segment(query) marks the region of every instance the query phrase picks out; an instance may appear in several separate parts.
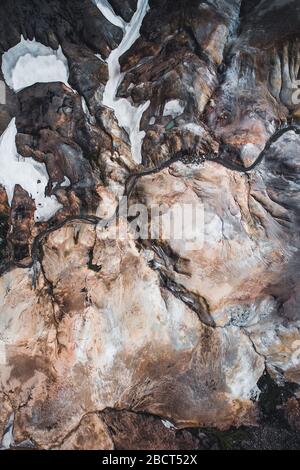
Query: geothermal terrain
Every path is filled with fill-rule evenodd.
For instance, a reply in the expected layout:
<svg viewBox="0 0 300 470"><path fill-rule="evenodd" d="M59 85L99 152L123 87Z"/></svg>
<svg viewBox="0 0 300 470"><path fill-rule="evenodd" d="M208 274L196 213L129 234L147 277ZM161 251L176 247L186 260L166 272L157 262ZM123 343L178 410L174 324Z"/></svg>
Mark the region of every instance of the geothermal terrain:
<svg viewBox="0 0 300 470"><path fill-rule="evenodd" d="M293 0L1 0L0 11L0 448L52 449L300 449L300 279L299 275L300 175L300 2ZM183 229L179 235L170 229L170 223ZM189 208L201 218L189 217Z"/></svg>

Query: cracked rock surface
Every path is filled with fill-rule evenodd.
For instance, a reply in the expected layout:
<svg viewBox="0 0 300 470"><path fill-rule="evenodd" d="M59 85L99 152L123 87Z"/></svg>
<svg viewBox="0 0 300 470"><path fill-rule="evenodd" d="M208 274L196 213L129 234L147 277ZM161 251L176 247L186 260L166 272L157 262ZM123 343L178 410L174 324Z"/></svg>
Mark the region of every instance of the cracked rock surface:
<svg viewBox="0 0 300 470"><path fill-rule="evenodd" d="M149 102L139 126L144 133L141 163L134 162L127 129L120 128L113 110L103 105L103 94L109 78L107 57L122 42L123 29L111 23L93 1L2 1L0 7L0 57L23 38L37 41L55 50L61 45L69 66L69 83L36 83L16 93L6 85L6 104L0 104L0 130L1 134L15 117L17 158L42 164L49 179L45 195L58 199L59 209L48 221L38 223L33 216L37 206L31 194L17 184L10 205L4 184L0 184L0 438L1 447L53 449L157 449L299 448L300 406L299 226L300 222L300 100L295 99L300 68L300 5L296 0L188 0L150 0L137 41L120 57L121 73L116 98L125 98L136 107ZM191 205L202 213L201 236L190 242L189 221L184 220L186 231L179 237L168 237L168 217L176 208ZM119 21L129 23L145 0L109 1ZM288 124L294 125L266 149L263 160L250 172L236 171L222 165L222 159L247 168L257 159L274 133ZM112 220L122 194L128 195L129 217ZM161 206L161 225L154 237L146 236L155 217L150 208ZM158 167L175 155L183 157L167 165ZM141 218L142 207L148 220Z"/></svg>

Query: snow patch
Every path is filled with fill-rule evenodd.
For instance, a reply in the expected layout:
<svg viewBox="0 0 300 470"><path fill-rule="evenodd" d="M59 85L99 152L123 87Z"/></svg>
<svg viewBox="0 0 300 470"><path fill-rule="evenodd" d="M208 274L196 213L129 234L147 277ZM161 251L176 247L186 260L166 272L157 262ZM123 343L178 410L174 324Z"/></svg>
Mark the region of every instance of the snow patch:
<svg viewBox="0 0 300 470"><path fill-rule="evenodd" d="M171 100L166 103L164 109L163 114L164 118L166 116L172 116L173 119L182 114L183 114L185 107L181 105L180 101L175 99L173 100Z"/></svg>
<svg viewBox="0 0 300 470"><path fill-rule="evenodd" d="M161 420L162 424L168 429L176 429L176 428L172 423L167 420Z"/></svg>
<svg viewBox="0 0 300 470"><path fill-rule="evenodd" d="M83 96L81 97L82 107L83 111L86 116L89 123L93 125L97 124L96 123L96 120L94 116L90 113L88 106L84 97Z"/></svg>
<svg viewBox="0 0 300 470"><path fill-rule="evenodd" d="M63 187L69 187L71 186L71 182L69 178L66 176L64 176L64 180L61 184L60 186Z"/></svg>
<svg viewBox="0 0 300 470"><path fill-rule="evenodd" d="M96 56L95 57L99 59L101 62L106 63L106 60L101 56L102 55L98 53L94 55Z"/></svg>
<svg viewBox="0 0 300 470"><path fill-rule="evenodd" d="M2 61L2 70L6 84L16 92L37 83L62 82L68 85L69 72L67 59L64 55L60 46L56 51L49 47L45 46L34 39L32 41L26 40L21 35L21 41L16 45L3 54Z"/></svg>
<svg viewBox="0 0 300 470"><path fill-rule="evenodd" d="M14 446L15 442L14 441L13 433L14 419L15 417L13 412L10 416L5 429L1 444L0 450L7 450Z"/></svg>
<svg viewBox="0 0 300 470"><path fill-rule="evenodd" d="M98 8L106 19L111 23L116 26L121 28L124 29L126 24L124 20L120 17L116 15L113 9L107 0L93 0L93 2Z"/></svg>
<svg viewBox="0 0 300 470"><path fill-rule="evenodd" d="M196 135L203 136L204 130L203 128L198 125L194 123L189 123L185 125L184 124L183 128L191 132Z"/></svg>
<svg viewBox="0 0 300 470"><path fill-rule="evenodd" d="M149 8L148 0L138 0L137 10L129 23L125 23L123 39L118 47L112 51L107 61L109 73L109 79L106 85L103 97L103 104L113 110L120 126L128 133L131 145L133 159L138 163L142 161L141 152L142 142L145 135L145 131L140 131L140 122L143 114L150 105L150 100L138 107L133 106L126 98L116 98L118 89L124 77L124 73L121 73L121 69L119 59L135 42L138 38L140 33L140 29L144 18ZM96 1L96 4L100 10L103 9L103 2Z"/></svg>
<svg viewBox="0 0 300 470"><path fill-rule="evenodd" d="M15 118L13 118L5 132L2 135L0 139L0 183L5 187L9 203L11 204L13 197L15 185L17 184L27 191L34 200L36 205L35 220L39 222L48 220L62 207L54 196L48 197L45 196L45 191L49 178L44 164L37 162L31 158L24 158L18 155L15 141L17 133Z"/></svg>

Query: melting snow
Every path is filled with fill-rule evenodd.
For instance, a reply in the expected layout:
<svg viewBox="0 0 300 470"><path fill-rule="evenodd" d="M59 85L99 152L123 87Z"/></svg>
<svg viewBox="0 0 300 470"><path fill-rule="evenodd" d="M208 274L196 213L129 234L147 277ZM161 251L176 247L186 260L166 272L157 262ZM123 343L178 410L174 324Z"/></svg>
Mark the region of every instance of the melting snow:
<svg viewBox="0 0 300 470"><path fill-rule="evenodd" d="M9 418L8 422L5 429L1 444L0 450L6 450L11 448L15 444L13 435L14 417L14 413L12 413Z"/></svg>
<svg viewBox="0 0 300 470"><path fill-rule="evenodd" d="M123 40L117 48L112 51L107 61L109 72L109 79L106 86L103 97L103 104L108 107L113 109L120 126L124 128L128 134L130 139L133 159L138 163L142 161L141 154L142 141L145 135L145 131L140 131L140 122L144 111L149 107L150 100L138 107L133 106L127 99L116 97L118 88L123 79L124 75L121 70L119 59L135 42L138 38L140 33L140 29L144 18L149 8L148 0L138 0L137 9L130 22L125 24ZM95 3L104 14L104 2L99 0Z"/></svg>
<svg viewBox="0 0 300 470"><path fill-rule="evenodd" d="M165 104L164 110L163 112L163 116L172 116L172 118L174 118L180 115L184 112L185 107L181 105L179 100L173 99L175 100L171 100Z"/></svg>
<svg viewBox="0 0 300 470"><path fill-rule="evenodd" d="M203 128L198 125L194 123L188 123L183 126L183 129L185 129L195 134L196 135L203 136L204 130Z"/></svg>
<svg viewBox="0 0 300 470"><path fill-rule="evenodd" d="M95 54L95 58L96 56L100 61L105 63L107 61L100 55L102 54L97 53L99 54Z"/></svg>
<svg viewBox="0 0 300 470"><path fill-rule="evenodd" d="M25 40L21 35L21 41L16 45L3 54L2 61L2 70L6 84L16 92L36 83L43 82L62 82L68 85L69 70L67 60L62 51L61 47L56 51L34 40Z"/></svg>
<svg viewBox="0 0 300 470"><path fill-rule="evenodd" d="M86 116L89 123L94 125L96 124L96 120L94 116L92 116L90 112L86 101L84 97L83 96L81 97L82 107L83 111Z"/></svg>
<svg viewBox="0 0 300 470"><path fill-rule="evenodd" d="M168 429L176 429L176 428L172 423L167 420L161 420L163 425Z"/></svg>
<svg viewBox="0 0 300 470"><path fill-rule="evenodd" d="M67 176L64 176L64 180L61 184L60 186L63 187L69 187L71 186L71 182Z"/></svg>
<svg viewBox="0 0 300 470"><path fill-rule="evenodd" d="M122 18L116 15L113 9L107 0L93 0L93 3L98 7L101 12L109 22L120 28L124 29L126 24Z"/></svg>
<svg viewBox="0 0 300 470"><path fill-rule="evenodd" d="M36 161L31 158L23 158L17 154L16 141L17 130L14 117L0 139L0 182L6 189L9 204L11 204L13 196L15 185L18 184L34 199L36 205L35 218L36 221L47 221L62 207L54 196L48 197L45 196L45 189L48 183L48 176L45 165Z"/></svg>

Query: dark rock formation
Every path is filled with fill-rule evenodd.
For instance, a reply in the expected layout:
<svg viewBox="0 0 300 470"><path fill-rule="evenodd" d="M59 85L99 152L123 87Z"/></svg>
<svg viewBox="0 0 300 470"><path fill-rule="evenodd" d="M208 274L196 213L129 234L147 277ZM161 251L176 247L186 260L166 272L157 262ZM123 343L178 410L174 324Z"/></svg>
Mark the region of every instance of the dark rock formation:
<svg viewBox="0 0 300 470"><path fill-rule="evenodd" d="M100 52L105 57L107 57L111 49L115 48L122 38L122 31L110 23L90 0L67 0L63 2L55 0L32 0L29 2L25 0L3 0L1 6L1 32L0 45L2 52L17 44L22 33L25 39L35 39L40 42L55 49L66 42L82 46L82 43L89 47L96 53Z"/></svg>
<svg viewBox="0 0 300 470"><path fill-rule="evenodd" d="M115 13L120 16L127 22L129 22L132 17L132 16L136 10L137 4L137 0L112 0L110 3Z"/></svg>
<svg viewBox="0 0 300 470"><path fill-rule="evenodd" d="M7 238L9 227L9 208L6 193L4 188L0 185L0 262L5 261L9 254L7 247Z"/></svg>
<svg viewBox="0 0 300 470"><path fill-rule="evenodd" d="M107 427L113 441L115 449L120 450L132 449L139 450L187 450L204 449L210 442L208 438L203 434L198 437L196 432L194 435L190 432L185 430L177 430L173 428L171 424L156 417L124 411L107 410L100 415Z"/></svg>
<svg viewBox="0 0 300 470"><path fill-rule="evenodd" d="M80 96L58 82L57 84L38 84L24 90L18 94L19 108L16 124L18 130L17 145L19 153L25 157L32 157L41 162L45 163L49 177L49 194L55 193L73 191L83 207L89 208L93 212L93 205L97 204L97 198L93 202L93 197L99 177L93 170L93 162L97 161L100 148L110 151L112 147L111 139L108 134L88 122L83 111ZM69 181L64 191L63 187L66 177Z"/></svg>
<svg viewBox="0 0 300 470"><path fill-rule="evenodd" d="M11 230L8 236L8 240L12 246L13 255L17 262L31 255L29 249L33 239L34 233L34 227L35 223L34 218L34 214L36 207L34 202L26 191L20 186L16 184L10 212L10 221Z"/></svg>

